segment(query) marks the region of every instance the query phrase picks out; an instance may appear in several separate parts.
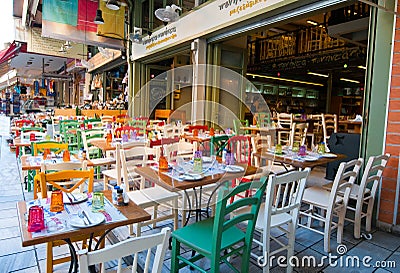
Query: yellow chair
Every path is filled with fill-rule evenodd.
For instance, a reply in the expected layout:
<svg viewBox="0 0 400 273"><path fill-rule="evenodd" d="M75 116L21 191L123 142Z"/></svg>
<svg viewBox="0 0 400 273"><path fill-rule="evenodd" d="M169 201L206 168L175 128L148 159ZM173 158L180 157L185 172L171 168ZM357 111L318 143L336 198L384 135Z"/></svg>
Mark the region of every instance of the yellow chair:
<svg viewBox="0 0 400 273"><path fill-rule="evenodd" d="M93 191L94 169L90 169L88 170L63 170L51 173L40 172L35 178L37 178L40 184L42 198L48 198L47 186L50 185L57 189L61 190L62 192L71 193L83 184L87 183L88 189L88 193ZM71 258L69 256L56 259L53 256L53 247L59 246L65 244L65 241L57 240L59 241L48 242L46 247L47 249L46 262L46 272L53 272L53 265L64 263L70 261ZM70 242L83 241L83 248L86 247L86 242L87 236L82 235L72 238ZM73 186L69 188L64 187L67 180L68 184ZM102 247L105 246L103 242Z"/></svg>
<svg viewBox="0 0 400 273"><path fill-rule="evenodd" d="M50 149L50 151L57 155L59 155L63 153L64 151L68 150L68 143L63 143L52 141L42 141L40 142L36 142L32 143L33 151L33 155L36 156L39 154L43 153L45 149Z"/></svg>

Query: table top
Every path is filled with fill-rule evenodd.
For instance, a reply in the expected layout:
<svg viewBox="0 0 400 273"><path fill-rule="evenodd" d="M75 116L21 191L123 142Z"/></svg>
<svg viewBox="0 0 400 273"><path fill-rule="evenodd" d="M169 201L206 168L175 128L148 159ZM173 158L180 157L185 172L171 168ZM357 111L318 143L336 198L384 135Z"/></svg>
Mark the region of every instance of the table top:
<svg viewBox="0 0 400 273"><path fill-rule="evenodd" d="M128 206L118 206L114 205L127 219L113 222L105 222L101 224L84 228L79 228L63 232L63 231L55 233L49 233L43 236L32 236L32 233L27 231L27 222L25 219L25 214L27 211L27 203L24 201L19 201L17 204L17 209L19 221L20 228L22 236L22 245L24 247L48 242L70 238L78 236L86 235L90 235L92 233L104 232L104 231L118 227L136 223L149 220L152 217L146 211L131 201L129 202ZM111 200L112 191L103 191L105 197L109 200Z"/></svg>
<svg viewBox="0 0 400 273"><path fill-rule="evenodd" d="M172 178L163 171L158 171L148 166L135 168L135 172L150 181L164 188L173 192L189 189L219 182L223 182L248 175L255 174L259 169L253 166L249 166L242 164L235 164L241 166L245 168L244 172L227 173L223 173L206 176L200 180L194 181L184 181L176 180Z"/></svg>
<svg viewBox="0 0 400 273"><path fill-rule="evenodd" d="M32 170L40 170L42 161L43 161L42 156L22 155L20 158L21 164L21 168L23 171ZM87 166L93 166L93 162L92 162L89 160L87 160ZM77 158L77 155L70 155L74 157L75 157L75 162L79 162L81 160ZM60 162L62 162L57 160L62 160L62 158L58 158L55 163ZM35 161L35 163L31 164L32 162L31 160Z"/></svg>
<svg viewBox="0 0 400 273"><path fill-rule="evenodd" d="M282 155L277 155L271 152L265 151L259 151L255 153L254 152L254 156L264 158L262 159L272 160L272 161L291 165L296 168L300 168L303 169L308 167L310 168L314 168L312 167L323 165L327 163L346 158L346 155L342 154L336 154L335 153L336 157L320 157L316 160L314 161L298 160Z"/></svg>

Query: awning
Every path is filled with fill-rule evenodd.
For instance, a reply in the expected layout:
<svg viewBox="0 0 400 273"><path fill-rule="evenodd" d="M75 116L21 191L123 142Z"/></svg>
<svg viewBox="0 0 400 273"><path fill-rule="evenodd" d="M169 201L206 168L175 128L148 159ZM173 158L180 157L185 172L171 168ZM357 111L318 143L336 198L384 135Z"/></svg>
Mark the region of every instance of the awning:
<svg viewBox="0 0 400 273"><path fill-rule="evenodd" d="M1 51L0 52L0 64L1 64L9 60L14 57L19 53L23 46L21 43L17 42L14 41L8 48ZM26 43L25 46L26 47ZM26 50L26 48L24 49Z"/></svg>

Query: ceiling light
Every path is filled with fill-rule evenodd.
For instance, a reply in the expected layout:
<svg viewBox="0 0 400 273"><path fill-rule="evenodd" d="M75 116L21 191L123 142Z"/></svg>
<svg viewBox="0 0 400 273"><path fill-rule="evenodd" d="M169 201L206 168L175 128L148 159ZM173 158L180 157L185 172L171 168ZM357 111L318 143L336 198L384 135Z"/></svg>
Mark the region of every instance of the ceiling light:
<svg viewBox="0 0 400 273"><path fill-rule="evenodd" d="M340 80L354 83L360 83L360 81L348 79L346 78L340 78Z"/></svg>
<svg viewBox="0 0 400 273"><path fill-rule="evenodd" d="M119 10L120 8L120 3L119 5L118 1L114 0L110 0L108 1L107 2L106 6L108 9L115 10Z"/></svg>
<svg viewBox="0 0 400 273"><path fill-rule="evenodd" d="M366 70L368 68L365 66L360 65L356 67L358 67L358 68Z"/></svg>
<svg viewBox="0 0 400 273"><path fill-rule="evenodd" d="M309 75L312 75L321 77L325 77L325 78L329 77L329 75L317 73L312 72L308 72Z"/></svg>
<svg viewBox="0 0 400 273"><path fill-rule="evenodd" d="M275 77L270 76L262 75L247 73L248 76L259 77L271 79L276 80L291 82L305 84L319 86L324 86L323 84L311 82L302 81L290 79Z"/></svg>
<svg viewBox="0 0 400 273"><path fill-rule="evenodd" d="M96 18L95 16L94 23L97 24L104 24L104 20L102 16L102 12L101 9L97 9L96 14Z"/></svg>
<svg viewBox="0 0 400 273"><path fill-rule="evenodd" d="M316 22L311 20L310 20L305 21L309 24L316 26L320 24Z"/></svg>

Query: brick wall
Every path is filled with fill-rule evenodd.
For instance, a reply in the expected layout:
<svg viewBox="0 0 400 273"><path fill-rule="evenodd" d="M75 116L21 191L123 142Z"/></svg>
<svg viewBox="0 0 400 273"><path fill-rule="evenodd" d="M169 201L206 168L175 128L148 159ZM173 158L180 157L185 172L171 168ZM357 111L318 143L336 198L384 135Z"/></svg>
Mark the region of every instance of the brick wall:
<svg viewBox="0 0 400 273"><path fill-rule="evenodd" d="M382 180L382 187L380 199L379 221L391 224L393 220L394 206L396 187L398 176L399 157L400 149L400 18L396 17L396 25L394 41L393 58L389 100L389 106L386 137L385 152L391 154L391 157L388 163L388 165L384 172ZM397 214L397 224L400 224L400 218ZM398 13L400 10L398 7Z"/></svg>

